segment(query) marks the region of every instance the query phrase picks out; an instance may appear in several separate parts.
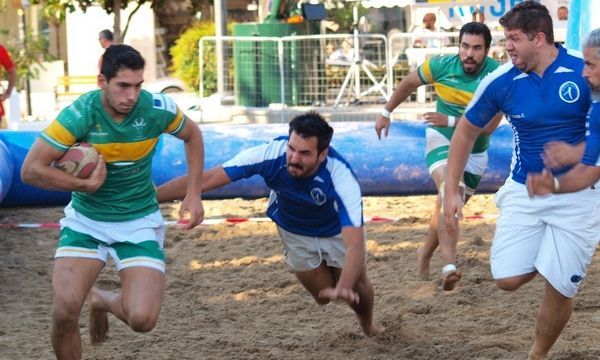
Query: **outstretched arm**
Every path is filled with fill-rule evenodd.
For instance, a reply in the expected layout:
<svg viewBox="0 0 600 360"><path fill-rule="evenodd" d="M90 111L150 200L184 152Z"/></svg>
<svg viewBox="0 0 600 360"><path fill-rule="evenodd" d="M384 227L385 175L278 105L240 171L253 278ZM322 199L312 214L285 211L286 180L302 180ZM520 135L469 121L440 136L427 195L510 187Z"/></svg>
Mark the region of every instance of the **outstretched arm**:
<svg viewBox="0 0 600 360"><path fill-rule="evenodd" d="M183 199L186 195L187 183L187 179L188 175L184 175L167 182L157 187L157 198L159 203ZM204 171L201 183L201 192L206 192L221 187L230 183L231 181L221 166L219 166L208 170Z"/></svg>
<svg viewBox="0 0 600 360"><path fill-rule="evenodd" d="M360 299L358 293L353 289L362 274L365 270L366 250L364 227L351 227L347 226L342 228L342 235L346 249L346 254L343 268L339 279L335 288L326 288L320 291L319 296L323 298L327 298L331 300L341 299L351 303L358 303Z"/></svg>
<svg viewBox="0 0 600 360"><path fill-rule="evenodd" d="M411 93L420 86L424 84L416 71L413 71L405 77L394 91L392 95L384 107L384 112L389 113L393 112L396 107L401 103L406 100ZM390 115L386 116L380 114L377 118L375 126L375 130L379 139L381 139L381 133L383 129L384 138L388 136L390 124Z"/></svg>

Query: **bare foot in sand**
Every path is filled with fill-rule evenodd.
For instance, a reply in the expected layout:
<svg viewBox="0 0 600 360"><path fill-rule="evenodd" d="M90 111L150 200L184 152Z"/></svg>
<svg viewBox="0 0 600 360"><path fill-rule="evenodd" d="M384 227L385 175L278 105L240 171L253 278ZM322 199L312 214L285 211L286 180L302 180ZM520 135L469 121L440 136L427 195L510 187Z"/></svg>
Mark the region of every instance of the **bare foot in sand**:
<svg viewBox="0 0 600 360"><path fill-rule="evenodd" d="M100 290L93 286L87 298L89 310L89 325L88 323L91 344L96 345L102 343L106 340L109 327L108 320L108 315L103 306L102 302L102 298L100 294Z"/></svg>
<svg viewBox="0 0 600 360"><path fill-rule="evenodd" d="M457 270L449 270L451 271L444 272L442 275L442 287L444 291L450 291L454 289L456 285L457 282L461 280L462 274Z"/></svg>
<svg viewBox="0 0 600 360"><path fill-rule="evenodd" d="M384 331L385 331L385 327L380 324L379 323L374 321L370 324L366 326L362 323L361 325L365 334L366 335L370 337L379 335L380 334Z"/></svg>
<svg viewBox="0 0 600 360"><path fill-rule="evenodd" d="M429 273L430 261L431 257L423 253L423 249L420 247L416 250L417 256L417 275L420 280L429 280Z"/></svg>
<svg viewBox="0 0 600 360"><path fill-rule="evenodd" d="M542 355L534 354L532 349L528 354L528 360L543 360L547 359L547 357L546 355Z"/></svg>

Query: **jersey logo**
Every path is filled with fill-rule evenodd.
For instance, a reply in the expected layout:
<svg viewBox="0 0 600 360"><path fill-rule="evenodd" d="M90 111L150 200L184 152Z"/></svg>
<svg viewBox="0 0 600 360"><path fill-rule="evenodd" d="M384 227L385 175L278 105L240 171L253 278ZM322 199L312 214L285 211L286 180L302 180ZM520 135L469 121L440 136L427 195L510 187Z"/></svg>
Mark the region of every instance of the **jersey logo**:
<svg viewBox="0 0 600 360"><path fill-rule="evenodd" d="M562 84L559 89L559 96L564 102L569 103L574 103L579 99L580 95L580 91L578 87L575 83L571 81L567 81Z"/></svg>
<svg viewBox="0 0 600 360"><path fill-rule="evenodd" d="M146 125L144 118L135 118L133 122L133 127L139 132L143 131L143 129Z"/></svg>
<svg viewBox="0 0 600 360"><path fill-rule="evenodd" d="M320 206L324 204L325 203L327 199L325 193L320 188L316 187L310 191L310 194L312 198L316 205Z"/></svg>

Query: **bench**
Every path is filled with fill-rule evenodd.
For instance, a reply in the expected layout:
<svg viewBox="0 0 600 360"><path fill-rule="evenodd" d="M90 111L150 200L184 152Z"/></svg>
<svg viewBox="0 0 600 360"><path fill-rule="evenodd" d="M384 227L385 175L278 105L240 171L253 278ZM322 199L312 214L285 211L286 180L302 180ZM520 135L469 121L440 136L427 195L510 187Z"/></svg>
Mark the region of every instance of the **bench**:
<svg viewBox="0 0 600 360"><path fill-rule="evenodd" d="M72 101L77 97L87 92L98 88L97 79L97 75L80 75L76 76L62 76L58 77L55 89L55 94L56 102L58 103L62 101Z"/></svg>

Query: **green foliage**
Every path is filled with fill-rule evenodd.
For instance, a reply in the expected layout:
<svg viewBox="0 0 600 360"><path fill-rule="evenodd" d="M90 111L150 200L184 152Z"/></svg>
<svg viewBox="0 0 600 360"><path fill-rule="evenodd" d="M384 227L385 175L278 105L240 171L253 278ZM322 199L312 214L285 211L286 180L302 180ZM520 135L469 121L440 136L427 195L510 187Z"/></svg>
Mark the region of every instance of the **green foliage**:
<svg viewBox="0 0 600 360"><path fill-rule="evenodd" d="M11 56L16 67L17 73L17 82L15 85L18 90L23 89L27 77L32 78L38 78L40 69L44 69L42 62L56 60L53 56L48 53L48 42L43 36L33 35L30 31L26 35L25 41L17 39L12 39L5 45Z"/></svg>
<svg viewBox="0 0 600 360"><path fill-rule="evenodd" d="M191 26L186 30L169 50L172 58L172 64L171 69L173 76L182 80L190 88L195 89L199 89L199 41L203 36L215 36L215 27L213 22L197 22ZM216 59L214 43L209 44L205 43L210 47L204 50L203 59L203 75L204 91L209 94L216 91Z"/></svg>
<svg viewBox="0 0 600 360"><path fill-rule="evenodd" d="M358 18L359 18L367 13L367 11L360 2L350 2L343 0L325 0L324 4L327 10L327 19L337 22L340 26L338 33L351 32L353 29L354 22L353 13L353 9L355 5L358 5Z"/></svg>

